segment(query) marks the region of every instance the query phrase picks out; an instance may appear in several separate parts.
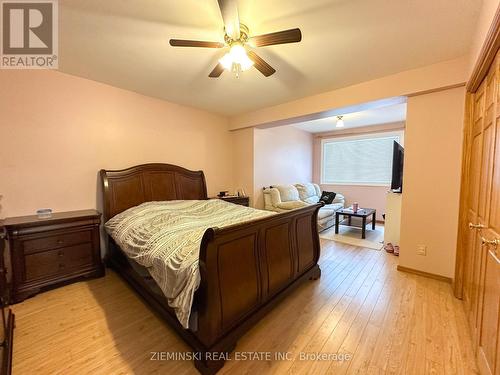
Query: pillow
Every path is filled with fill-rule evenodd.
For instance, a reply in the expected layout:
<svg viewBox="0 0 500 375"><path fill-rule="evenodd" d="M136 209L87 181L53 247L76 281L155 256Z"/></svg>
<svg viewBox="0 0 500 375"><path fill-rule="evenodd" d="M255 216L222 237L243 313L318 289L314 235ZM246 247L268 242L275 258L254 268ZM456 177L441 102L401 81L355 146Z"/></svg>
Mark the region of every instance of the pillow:
<svg viewBox="0 0 500 375"><path fill-rule="evenodd" d="M316 201L313 203L317 203L318 198L317 195L316 190L313 184L311 183L305 183L301 184L296 184L295 186L299 192L299 196L301 200L306 201L306 199L313 197L316 197Z"/></svg>
<svg viewBox="0 0 500 375"><path fill-rule="evenodd" d="M334 192L323 191L321 197L319 201L322 202L324 202L326 204L332 204L333 200L335 199L336 193Z"/></svg>
<svg viewBox="0 0 500 375"><path fill-rule="evenodd" d="M299 195L298 191L295 186L291 185L274 185L273 187L279 190L280 194L280 198L282 202L291 201L298 201L299 199Z"/></svg>

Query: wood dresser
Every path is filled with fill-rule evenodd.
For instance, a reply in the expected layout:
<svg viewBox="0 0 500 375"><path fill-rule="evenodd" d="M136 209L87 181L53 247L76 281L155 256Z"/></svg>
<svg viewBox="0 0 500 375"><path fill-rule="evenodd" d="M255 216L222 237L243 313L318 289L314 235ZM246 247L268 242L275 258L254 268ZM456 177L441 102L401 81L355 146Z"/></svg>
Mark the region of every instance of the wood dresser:
<svg viewBox="0 0 500 375"><path fill-rule="evenodd" d="M104 276L104 268L101 260L99 227L101 214L94 210L83 210L70 212L56 213L46 219L40 219L36 216L29 216L8 218L2 223L7 234L11 263L11 303L17 303L41 291L72 282L83 278Z"/></svg>
<svg viewBox="0 0 500 375"><path fill-rule="evenodd" d="M229 196L225 197L216 197L216 199L220 199L225 201L228 202L240 205L249 207L249 197L247 196Z"/></svg>

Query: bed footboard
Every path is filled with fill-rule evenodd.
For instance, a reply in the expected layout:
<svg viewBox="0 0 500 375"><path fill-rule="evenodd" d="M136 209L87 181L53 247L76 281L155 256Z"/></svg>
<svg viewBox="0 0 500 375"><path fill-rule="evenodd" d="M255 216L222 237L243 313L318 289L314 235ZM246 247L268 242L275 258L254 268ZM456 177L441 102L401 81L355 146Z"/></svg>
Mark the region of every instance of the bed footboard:
<svg viewBox="0 0 500 375"><path fill-rule="evenodd" d="M317 215L321 204L304 208L242 224L220 229L216 228L207 230L203 238L200 253L200 262L201 282L195 298L198 309L198 337L210 351L230 351L237 339L277 302L280 298L303 280L320 276L318 261L320 253L320 246L317 228Z"/></svg>

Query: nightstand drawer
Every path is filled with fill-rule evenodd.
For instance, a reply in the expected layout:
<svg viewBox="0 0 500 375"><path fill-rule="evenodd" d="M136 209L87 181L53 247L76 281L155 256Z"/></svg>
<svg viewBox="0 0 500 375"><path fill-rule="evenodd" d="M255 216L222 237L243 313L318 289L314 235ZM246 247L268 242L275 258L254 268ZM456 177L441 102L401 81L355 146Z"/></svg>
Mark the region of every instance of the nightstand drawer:
<svg viewBox="0 0 500 375"><path fill-rule="evenodd" d="M86 265L92 265L93 261L92 254L92 243L87 243L69 247L32 254L25 256L25 281L28 281L42 278L46 278L67 273Z"/></svg>
<svg viewBox="0 0 500 375"><path fill-rule="evenodd" d="M88 231L70 232L60 234L41 238L31 239L23 241L23 245L24 253L27 254L37 253L43 251L85 243L92 242L92 233L89 229Z"/></svg>

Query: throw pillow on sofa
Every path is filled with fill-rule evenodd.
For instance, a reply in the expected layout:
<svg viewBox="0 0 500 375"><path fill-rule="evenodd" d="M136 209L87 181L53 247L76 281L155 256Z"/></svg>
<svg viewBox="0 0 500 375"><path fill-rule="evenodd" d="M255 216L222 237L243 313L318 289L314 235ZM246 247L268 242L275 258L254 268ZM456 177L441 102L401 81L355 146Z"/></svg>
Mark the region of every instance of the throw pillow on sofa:
<svg viewBox="0 0 500 375"><path fill-rule="evenodd" d="M280 195L280 198L282 202L294 201L298 201L299 199L299 193L296 187L292 185L274 185L273 188L275 188L279 191Z"/></svg>
<svg viewBox="0 0 500 375"><path fill-rule="evenodd" d="M320 202L324 202L326 204L332 204L333 200L335 199L336 193L334 192L323 191L321 196L320 198Z"/></svg>
<svg viewBox="0 0 500 375"><path fill-rule="evenodd" d="M301 183L299 184L294 184L297 189L299 193L300 200L301 200L309 204L314 204L318 203L319 199L320 191L318 186L318 190L316 190L316 186L314 184L310 183Z"/></svg>

